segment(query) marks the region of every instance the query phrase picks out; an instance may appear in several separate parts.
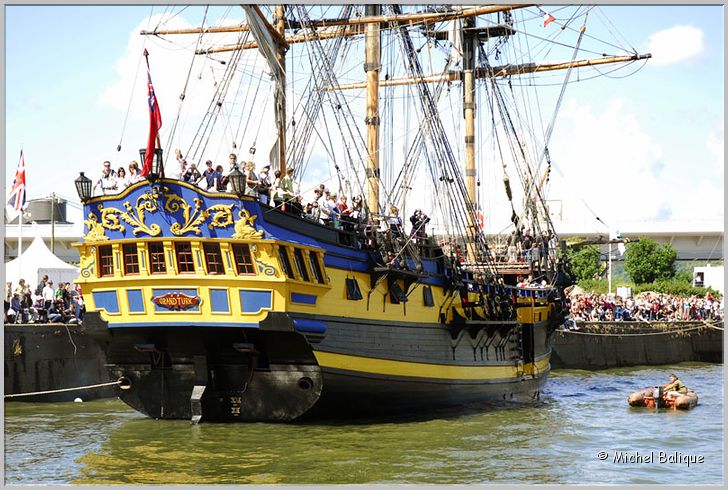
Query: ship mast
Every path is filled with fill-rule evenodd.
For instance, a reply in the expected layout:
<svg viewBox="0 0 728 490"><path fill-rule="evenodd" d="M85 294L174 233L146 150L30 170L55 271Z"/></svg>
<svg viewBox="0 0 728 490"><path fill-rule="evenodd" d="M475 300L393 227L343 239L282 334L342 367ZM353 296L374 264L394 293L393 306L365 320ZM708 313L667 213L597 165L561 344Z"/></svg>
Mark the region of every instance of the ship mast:
<svg viewBox="0 0 728 490"><path fill-rule="evenodd" d="M476 207L476 177L475 154L475 85L474 81L475 51L475 45L477 38L474 32L475 20L472 16L463 20L463 107L465 123L465 170L466 188L468 200ZM474 244L471 239L467 240L467 249L469 262L474 263L476 260ZM472 238L475 234L474 217L472 213L467 213L467 228L470 232Z"/></svg>
<svg viewBox="0 0 728 490"><path fill-rule="evenodd" d="M276 57L281 67L282 80L280 80L280 88L275 91L275 107L277 112L278 126L278 142L277 146L279 163L279 168L281 172L281 177L286 176L286 73L286 63L285 56L287 47L281 42L276 43L277 51ZM274 26L281 39L285 39L285 5L276 5L275 12Z"/></svg>
<svg viewBox="0 0 728 490"><path fill-rule="evenodd" d="M366 175L368 184L368 206L369 212L375 214L379 212L379 186L380 182L379 157L379 124L380 126L378 100L380 61L380 40L381 32L379 23L367 23L365 29L365 63L364 68L367 79L366 104L366 113L365 122L367 126L367 142L368 158ZM367 5L365 11L367 18L380 15L381 5Z"/></svg>

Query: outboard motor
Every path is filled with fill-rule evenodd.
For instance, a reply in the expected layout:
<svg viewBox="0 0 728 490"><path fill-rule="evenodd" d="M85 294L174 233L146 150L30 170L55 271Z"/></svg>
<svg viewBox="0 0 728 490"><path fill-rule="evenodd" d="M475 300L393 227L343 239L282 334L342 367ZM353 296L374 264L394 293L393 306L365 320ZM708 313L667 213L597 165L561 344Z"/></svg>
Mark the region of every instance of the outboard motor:
<svg viewBox="0 0 728 490"><path fill-rule="evenodd" d="M665 407L665 402L663 398L663 387L661 386L655 386L653 392L653 397L655 401L655 405L658 409L659 408Z"/></svg>

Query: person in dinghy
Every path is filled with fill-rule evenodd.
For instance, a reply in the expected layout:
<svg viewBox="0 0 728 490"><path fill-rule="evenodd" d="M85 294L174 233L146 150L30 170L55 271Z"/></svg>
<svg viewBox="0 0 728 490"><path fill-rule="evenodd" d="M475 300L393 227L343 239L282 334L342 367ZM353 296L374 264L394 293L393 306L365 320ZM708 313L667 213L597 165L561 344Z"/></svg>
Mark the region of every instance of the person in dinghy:
<svg viewBox="0 0 728 490"><path fill-rule="evenodd" d="M670 383L663 385L663 391L667 397L675 398L683 394L687 394L688 390L687 386L678 378L676 374L672 373L670 375Z"/></svg>

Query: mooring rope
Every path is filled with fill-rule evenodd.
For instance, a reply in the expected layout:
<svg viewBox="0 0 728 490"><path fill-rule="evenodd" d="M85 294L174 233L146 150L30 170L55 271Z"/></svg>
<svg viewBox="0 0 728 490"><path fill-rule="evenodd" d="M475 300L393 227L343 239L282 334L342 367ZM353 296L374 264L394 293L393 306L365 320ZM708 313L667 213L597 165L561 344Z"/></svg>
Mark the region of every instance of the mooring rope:
<svg viewBox="0 0 728 490"><path fill-rule="evenodd" d="M12 394L8 394L4 395L5 400L6 399L24 397L29 396L50 394L64 392L81 390L86 389L99 388L108 386L119 385L123 382L121 379L116 381L92 385L83 386L77 387L43 391L26 393Z"/></svg>
<svg viewBox="0 0 728 490"><path fill-rule="evenodd" d="M586 332L571 330L557 330L561 332L581 335L604 336L616 336L620 337L631 336L646 336L672 334L688 332L694 330L703 329L707 327L712 328L716 328L720 330L724 330L721 328L712 326L706 323L706 325L701 325L685 329L672 329L659 332L637 333L608 333Z"/></svg>
<svg viewBox="0 0 728 490"><path fill-rule="evenodd" d="M721 331L724 331L724 328L716 325L707 321L703 321L704 324L709 328Z"/></svg>

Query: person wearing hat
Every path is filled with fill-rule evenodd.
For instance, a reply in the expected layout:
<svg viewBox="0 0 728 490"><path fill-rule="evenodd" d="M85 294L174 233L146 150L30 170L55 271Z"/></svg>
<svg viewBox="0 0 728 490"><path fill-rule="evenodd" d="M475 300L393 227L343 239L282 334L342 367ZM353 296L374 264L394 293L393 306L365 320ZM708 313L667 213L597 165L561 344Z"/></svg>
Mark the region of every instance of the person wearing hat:
<svg viewBox="0 0 728 490"><path fill-rule="evenodd" d="M687 393L688 389L684 383L678 379L678 377L674 373L670 373L670 383L663 386L663 391L669 395L667 396L675 396Z"/></svg>
<svg viewBox="0 0 728 490"><path fill-rule="evenodd" d="M219 174L218 176L213 164L212 160L205 161L206 167L202 173L200 179L195 183L203 183L200 187L205 190L209 190L214 189L215 185L215 178L220 179L221 177ZM203 177L206 181L202 182Z"/></svg>
<svg viewBox="0 0 728 490"><path fill-rule="evenodd" d="M93 190L100 186L102 194L103 195L115 194L118 188L115 171L111 167L111 163L108 161L103 161L103 168L101 177L98 179L94 185Z"/></svg>

